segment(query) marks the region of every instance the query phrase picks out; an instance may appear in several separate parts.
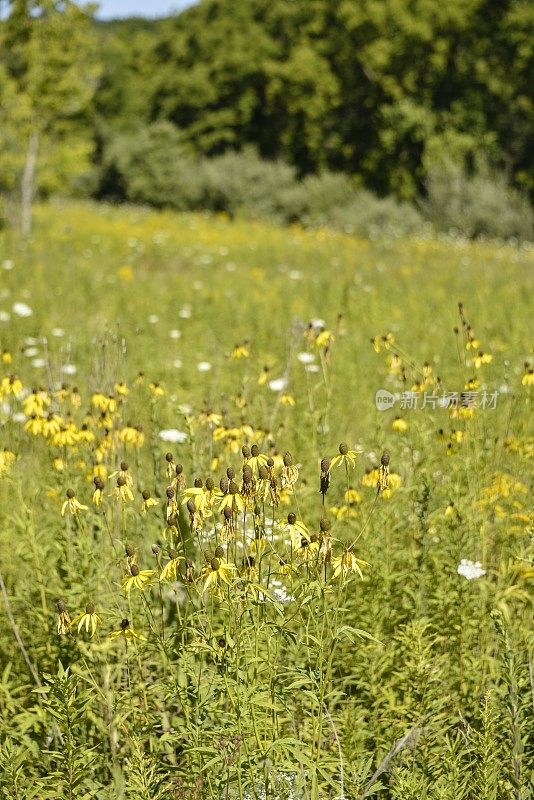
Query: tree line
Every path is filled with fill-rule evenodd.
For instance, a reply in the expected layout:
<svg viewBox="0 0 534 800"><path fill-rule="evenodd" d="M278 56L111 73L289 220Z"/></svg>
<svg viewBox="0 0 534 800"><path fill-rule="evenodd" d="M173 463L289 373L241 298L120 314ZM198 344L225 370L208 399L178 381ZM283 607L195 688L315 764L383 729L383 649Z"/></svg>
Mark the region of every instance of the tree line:
<svg viewBox="0 0 534 800"><path fill-rule="evenodd" d="M532 196L534 189L533 151L534 5L530 0L287 0L203 0L179 14L165 19L96 22L91 12L67 0L11 0L0 24L0 188L5 196L27 183L46 195L57 191L119 198L125 194L117 157L164 124L163 148L176 146L186 158L211 158L253 147L261 159L284 161L301 177L328 172L347 174L353 185L408 201L424 194L428 176L439 164L454 164L467 174L490 168L506 175L508 182Z"/></svg>

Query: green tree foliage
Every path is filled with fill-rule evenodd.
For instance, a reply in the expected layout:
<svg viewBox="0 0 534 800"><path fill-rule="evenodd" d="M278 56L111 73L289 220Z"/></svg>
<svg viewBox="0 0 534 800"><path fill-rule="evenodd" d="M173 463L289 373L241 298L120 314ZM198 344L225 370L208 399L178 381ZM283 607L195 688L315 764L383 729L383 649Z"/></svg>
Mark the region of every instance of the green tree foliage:
<svg viewBox="0 0 534 800"><path fill-rule="evenodd" d="M0 191L15 192L23 179L37 186L42 193L71 191L76 179L90 167L94 141L89 111L96 88L99 71L95 46L96 42L90 15L69 0L15 0L10 4L7 16L0 26L0 142L2 155L0 161ZM29 155L34 150L35 168L29 175Z"/></svg>
<svg viewBox="0 0 534 800"><path fill-rule="evenodd" d="M166 119L181 129L200 154L213 155L253 143L263 157L287 160L302 174L326 168L359 176L363 183L381 193L393 192L402 197L412 198L423 188L425 175L440 162L452 159L472 170L482 160L507 171L517 184L532 191L532 158L527 141L533 118L532 88L534 6L527 0L452 0L448 3L418 0L204 0L179 15L149 26L114 26L115 45L103 52L107 78L98 98L100 115L124 126L130 114L147 120Z"/></svg>

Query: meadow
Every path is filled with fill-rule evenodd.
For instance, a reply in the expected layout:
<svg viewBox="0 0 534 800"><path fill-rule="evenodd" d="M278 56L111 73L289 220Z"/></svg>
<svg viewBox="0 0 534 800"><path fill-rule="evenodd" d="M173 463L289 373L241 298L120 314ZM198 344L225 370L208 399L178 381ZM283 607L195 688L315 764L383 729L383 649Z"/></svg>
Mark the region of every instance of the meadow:
<svg viewBox="0 0 534 800"><path fill-rule="evenodd" d="M532 247L431 237L361 239L325 229L306 230L205 215L59 201L35 206L33 235L24 240L11 228L0 229L0 797L12 800L71 798L166 800L308 798L403 800L526 800L532 796L534 767L534 681L532 613L533 545L532 490L534 353L531 303L534 262ZM380 389L386 408L376 407Z"/></svg>

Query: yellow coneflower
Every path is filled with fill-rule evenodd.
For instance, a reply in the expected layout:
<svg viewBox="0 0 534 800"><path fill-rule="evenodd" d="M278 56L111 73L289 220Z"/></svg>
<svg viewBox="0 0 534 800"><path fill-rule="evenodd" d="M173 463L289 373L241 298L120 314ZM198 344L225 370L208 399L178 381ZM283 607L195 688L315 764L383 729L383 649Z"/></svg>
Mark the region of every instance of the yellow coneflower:
<svg viewBox="0 0 534 800"><path fill-rule="evenodd" d="M299 473L298 468L293 462L292 454L287 450L283 457L283 466L281 470L280 477L281 485L282 489L292 487L297 482Z"/></svg>
<svg viewBox="0 0 534 800"><path fill-rule="evenodd" d="M480 380L475 377L471 377L468 381L467 380L464 386L465 390L472 391L473 391L477 390L480 386Z"/></svg>
<svg viewBox="0 0 534 800"><path fill-rule="evenodd" d="M293 550L297 550L301 547L303 539L309 540L310 536L310 533L304 522L298 519L295 513L290 512L287 517L287 522L279 522L279 527L288 531L290 536Z"/></svg>
<svg viewBox="0 0 534 800"><path fill-rule="evenodd" d="M80 511L87 510L88 506L82 504L76 499L75 493L73 489L68 489L66 493L66 499L62 506L61 511L61 516L64 516L67 511L75 517Z"/></svg>
<svg viewBox="0 0 534 800"><path fill-rule="evenodd" d="M478 369L481 365L491 363L493 356L489 354L479 351L477 355L474 357L473 362L474 366Z"/></svg>
<svg viewBox="0 0 534 800"><path fill-rule="evenodd" d="M24 430L30 433L35 436L43 434L44 422L44 418L33 413L26 421L24 425Z"/></svg>
<svg viewBox="0 0 534 800"><path fill-rule="evenodd" d="M63 599L57 600L56 606L58 614L57 631L59 635L64 635L70 632L70 628L72 623L65 603Z"/></svg>
<svg viewBox="0 0 534 800"><path fill-rule="evenodd" d="M295 405L295 400L293 396L291 394L287 393L283 393L280 397L280 401L279 399L280 404L285 406L294 407Z"/></svg>
<svg viewBox="0 0 534 800"><path fill-rule="evenodd" d="M117 479L115 489L111 492L109 496L113 496L117 499L124 503L128 501L133 501L134 497L133 493L131 489L128 485L127 481L125 477L121 475Z"/></svg>
<svg viewBox="0 0 534 800"><path fill-rule="evenodd" d="M157 382L150 382L149 387L150 391L154 398L155 397L160 397L165 395L165 391L161 385Z"/></svg>
<svg viewBox="0 0 534 800"><path fill-rule="evenodd" d="M128 595L133 587L137 588L139 591L143 591L145 587L151 583L152 579L156 574L154 570L140 570L137 564L132 563L130 566L129 573L124 578L122 584L122 591Z"/></svg>
<svg viewBox="0 0 534 800"><path fill-rule="evenodd" d="M95 489L92 498L93 502L97 508L101 507L103 502L105 483L98 475L94 477L93 482Z"/></svg>
<svg viewBox="0 0 534 800"><path fill-rule="evenodd" d="M95 441L95 436L93 432L89 429L87 424L84 422L77 432L77 437L78 441L86 443L91 443Z"/></svg>
<svg viewBox="0 0 534 800"><path fill-rule="evenodd" d="M146 514L149 509L157 505L159 501L151 497L150 493L147 489L142 492L142 500L143 500L141 508L141 513Z"/></svg>
<svg viewBox="0 0 534 800"><path fill-rule="evenodd" d="M172 517L177 517L179 511L176 499L176 493L173 487L169 486L166 490L167 504L166 515L167 521Z"/></svg>
<svg viewBox="0 0 534 800"><path fill-rule="evenodd" d="M314 346L318 348L328 348L335 339L334 335L330 330L324 329L319 332L315 338Z"/></svg>
<svg viewBox="0 0 534 800"><path fill-rule="evenodd" d="M106 396L101 392L94 392L91 398L91 403L94 408L97 408L103 411L107 410L108 405L108 401Z"/></svg>
<svg viewBox="0 0 534 800"><path fill-rule="evenodd" d="M24 399L22 405L24 414L28 417L35 415L42 417L44 414L44 408L50 404L50 400L46 392L34 388L31 393Z"/></svg>
<svg viewBox="0 0 534 800"><path fill-rule="evenodd" d="M114 472L109 476L109 480L111 480L117 476L124 478L127 486L132 489L134 484L132 475L129 469L129 464L125 461L121 461L120 465L120 469Z"/></svg>
<svg viewBox="0 0 534 800"><path fill-rule="evenodd" d="M525 370L524 374L522 378L522 385L527 386L534 386L534 369L527 363L525 363Z"/></svg>
<svg viewBox="0 0 534 800"><path fill-rule="evenodd" d="M170 548L169 553L169 560L162 570L159 577L160 581L177 581L177 571L181 558L176 550Z"/></svg>
<svg viewBox="0 0 534 800"><path fill-rule="evenodd" d="M366 566L370 566L370 564L362 559L359 559L348 549L343 552L343 554L332 559L332 564L333 570L332 579L340 578L343 582L350 573L356 573L363 579L362 567Z"/></svg>
<svg viewBox="0 0 534 800"><path fill-rule="evenodd" d="M245 503L243 498L239 492L239 488L232 477L229 482L224 479L223 478L220 485L222 496L219 505L219 512L224 513L226 508L230 508L233 514L236 514L245 510Z"/></svg>
<svg viewBox="0 0 534 800"><path fill-rule="evenodd" d="M17 399L23 391L23 385L19 378L15 375L10 375L3 378L0 384L0 394L6 396L13 394Z"/></svg>
<svg viewBox="0 0 534 800"><path fill-rule="evenodd" d="M382 347L389 349L394 343L394 337L390 332L385 335L381 336L376 336L371 339L375 352L379 353Z"/></svg>
<svg viewBox="0 0 534 800"><path fill-rule="evenodd" d="M47 416L43 418L42 427L42 432L45 437L52 437L61 431L63 423L63 419L58 415L50 412Z"/></svg>
<svg viewBox="0 0 534 800"><path fill-rule="evenodd" d="M91 631L90 636L93 637L99 624L101 624L101 618L95 613L95 606L93 602L89 602L86 606L85 611L78 614L71 622L72 625L78 625L78 631L79 633L84 626L87 633Z"/></svg>
<svg viewBox="0 0 534 800"><path fill-rule="evenodd" d="M407 430L408 426L406 420L400 417L396 417L392 423L392 430L396 432L403 433Z"/></svg>
<svg viewBox="0 0 534 800"><path fill-rule="evenodd" d="M389 466L390 462L390 457L388 452L384 451L381 457L381 461L379 471L379 475L377 484L377 488L378 492L383 492L389 488L390 480L390 470Z"/></svg>
<svg viewBox="0 0 534 800"><path fill-rule="evenodd" d="M231 355L231 359L237 359L248 358L250 355L250 351L249 342L246 340L240 344L236 344L233 349Z"/></svg>
<svg viewBox="0 0 534 800"><path fill-rule="evenodd" d="M131 639L135 639L139 640L146 641L146 637L142 634L135 631L133 627L131 627L129 620L125 618L121 621L120 628L111 632L108 637L111 639L121 636L126 640Z"/></svg>
<svg viewBox="0 0 534 800"><path fill-rule="evenodd" d="M339 446L339 454L333 457L330 462L330 472L334 467L346 464L353 469L355 467L357 458L360 454L360 452L355 450L350 450L346 442L341 442Z"/></svg>
<svg viewBox="0 0 534 800"><path fill-rule="evenodd" d="M8 351L4 349L1 353L1 359L3 363L7 365L12 363L12 354Z"/></svg>
<svg viewBox="0 0 534 800"><path fill-rule="evenodd" d="M128 396L129 392L129 389L124 382L116 382L114 385L114 390L119 397L124 397Z"/></svg>
<svg viewBox="0 0 534 800"><path fill-rule="evenodd" d="M202 571L201 576L204 580L203 591L211 591L218 595L225 584L231 586L233 580L236 567L233 563L229 562L223 557L217 557L213 556L205 566Z"/></svg>

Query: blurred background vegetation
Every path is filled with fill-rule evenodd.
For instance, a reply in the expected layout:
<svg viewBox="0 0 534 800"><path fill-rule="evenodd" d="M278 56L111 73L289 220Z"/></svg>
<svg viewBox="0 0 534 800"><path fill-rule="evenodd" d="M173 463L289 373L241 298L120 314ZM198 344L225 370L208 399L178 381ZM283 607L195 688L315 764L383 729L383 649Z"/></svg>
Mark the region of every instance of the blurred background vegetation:
<svg viewBox="0 0 534 800"><path fill-rule="evenodd" d="M94 19L95 6L79 7L67 0L14 0L4 6L0 28L0 186L3 220L17 220L33 196L72 195L192 210L204 209L313 225L327 224L366 234L381 226L404 234L429 227L470 236L533 238L534 172L532 168L534 5L530 0L359 0L203 0L177 15L159 20L130 19L105 22Z"/></svg>

